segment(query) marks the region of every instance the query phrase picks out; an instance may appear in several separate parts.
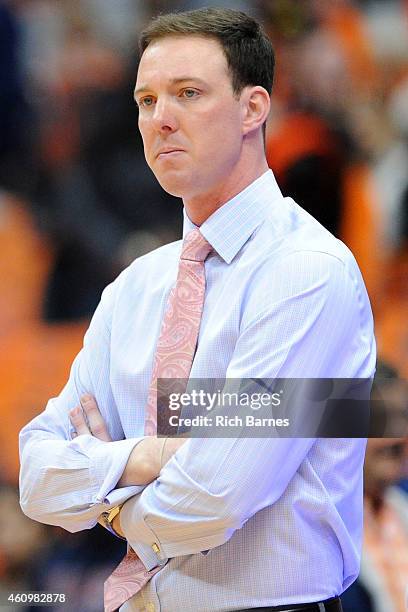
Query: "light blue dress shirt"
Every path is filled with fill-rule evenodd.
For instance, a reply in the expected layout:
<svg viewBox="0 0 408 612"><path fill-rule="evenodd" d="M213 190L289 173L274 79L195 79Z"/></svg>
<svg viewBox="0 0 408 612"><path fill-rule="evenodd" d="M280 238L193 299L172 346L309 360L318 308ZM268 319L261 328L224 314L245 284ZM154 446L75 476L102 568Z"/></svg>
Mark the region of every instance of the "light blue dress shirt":
<svg viewBox="0 0 408 612"><path fill-rule="evenodd" d="M132 449L144 435L144 411L160 325L170 289L175 283L182 242L178 241L160 248L136 260L105 291L84 339L84 346L74 362L67 385L21 433L21 505L28 517L73 531L91 528L103 510L129 498L122 510L121 523L126 537L149 570L161 563L164 567L122 610L154 609L169 612L229 611L246 608L321 600L340 594L355 578L359 569L362 525L362 469L366 440L356 439L189 439L162 470L159 478L147 487L115 488ZM214 249L205 263L207 287L198 345L191 373L194 378L373 377L376 356L371 309L361 275L351 252L290 198L284 198L270 170L220 208L200 228ZM85 392L94 395L114 441L107 443L85 434L72 440L68 412ZM184 233L195 227L185 214Z"/></svg>

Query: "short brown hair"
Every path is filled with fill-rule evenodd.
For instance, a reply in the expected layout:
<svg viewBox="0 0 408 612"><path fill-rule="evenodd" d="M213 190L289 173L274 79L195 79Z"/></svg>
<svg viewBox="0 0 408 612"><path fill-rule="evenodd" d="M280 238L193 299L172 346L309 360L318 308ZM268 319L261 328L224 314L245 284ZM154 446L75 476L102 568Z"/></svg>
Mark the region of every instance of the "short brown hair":
<svg viewBox="0 0 408 612"><path fill-rule="evenodd" d="M232 86L235 95L240 95L244 87L260 85L271 93L273 83L274 65L274 52L270 41L260 24L254 19L243 12L231 9L208 8L183 12L163 14L153 19L140 35L140 49L141 55L151 42L158 39L178 35L195 35L214 38L219 41L223 49L231 76Z"/></svg>

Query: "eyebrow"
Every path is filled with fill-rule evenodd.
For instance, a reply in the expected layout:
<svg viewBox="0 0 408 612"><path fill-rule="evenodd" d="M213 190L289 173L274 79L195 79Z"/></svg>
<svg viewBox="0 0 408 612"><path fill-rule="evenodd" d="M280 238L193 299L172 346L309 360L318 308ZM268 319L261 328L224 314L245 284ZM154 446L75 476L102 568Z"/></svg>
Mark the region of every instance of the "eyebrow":
<svg viewBox="0 0 408 612"><path fill-rule="evenodd" d="M176 85L185 82L194 82L198 84L204 85L207 83L201 79L197 77L189 76L182 76L170 80L170 85ZM139 94L145 91L149 91L150 89L147 85L143 85L134 90L134 97L135 97Z"/></svg>

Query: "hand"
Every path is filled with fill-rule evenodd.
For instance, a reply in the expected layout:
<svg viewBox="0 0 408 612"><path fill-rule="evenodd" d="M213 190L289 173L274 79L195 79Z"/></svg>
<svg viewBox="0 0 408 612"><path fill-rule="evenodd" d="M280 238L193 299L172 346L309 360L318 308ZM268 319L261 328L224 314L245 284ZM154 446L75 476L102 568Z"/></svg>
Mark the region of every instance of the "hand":
<svg viewBox="0 0 408 612"><path fill-rule="evenodd" d="M131 453L122 475L117 484L118 488L133 485L144 485L148 484L157 478L161 469L186 440L182 439L159 439L153 436L145 438L137 444ZM77 406L69 412L71 422L77 433L73 436L91 435L103 441L110 442L112 441L95 399L89 395L84 395L81 399L81 406Z"/></svg>
<svg viewBox="0 0 408 612"><path fill-rule="evenodd" d="M134 448L129 457L128 461L118 485L122 487L134 484L148 484L158 477L162 468L182 445L186 442L186 439L166 438L157 438L152 436L146 437Z"/></svg>
<svg viewBox="0 0 408 612"><path fill-rule="evenodd" d="M89 395L84 395L81 399L81 405L76 407L69 412L70 420L76 432L75 436L85 435L86 434L91 435L103 441L109 442L112 441L103 418L100 412L95 399Z"/></svg>

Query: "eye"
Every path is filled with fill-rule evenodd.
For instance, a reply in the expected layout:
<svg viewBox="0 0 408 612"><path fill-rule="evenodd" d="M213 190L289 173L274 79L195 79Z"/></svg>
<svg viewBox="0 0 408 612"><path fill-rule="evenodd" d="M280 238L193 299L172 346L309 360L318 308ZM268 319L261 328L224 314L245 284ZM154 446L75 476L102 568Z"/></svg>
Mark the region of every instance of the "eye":
<svg viewBox="0 0 408 612"><path fill-rule="evenodd" d="M194 89L190 88L187 88L182 91L182 96L186 98L191 99L199 95L199 92Z"/></svg>
<svg viewBox="0 0 408 612"><path fill-rule="evenodd" d="M138 101L138 106L141 107L149 107L153 106L154 102L154 100L153 96L145 96Z"/></svg>

